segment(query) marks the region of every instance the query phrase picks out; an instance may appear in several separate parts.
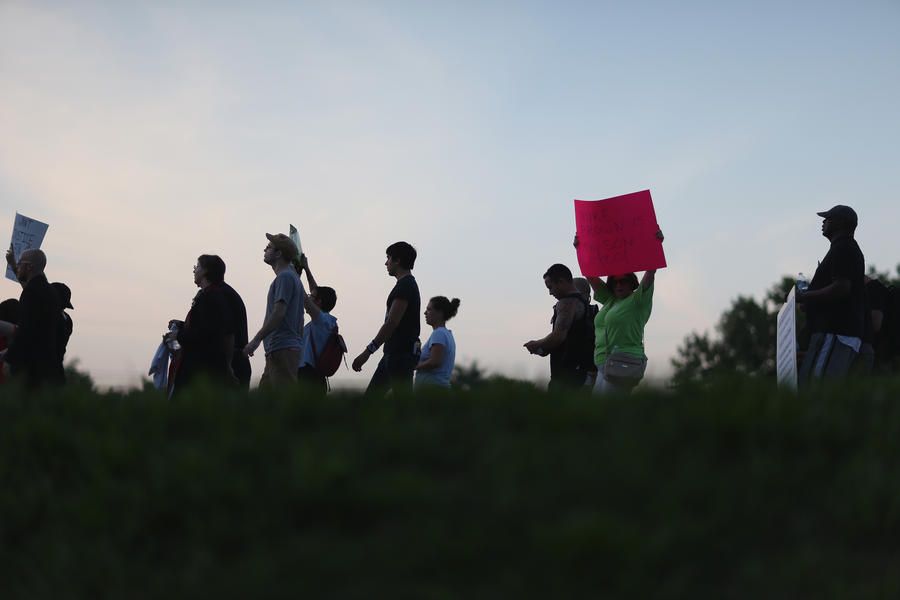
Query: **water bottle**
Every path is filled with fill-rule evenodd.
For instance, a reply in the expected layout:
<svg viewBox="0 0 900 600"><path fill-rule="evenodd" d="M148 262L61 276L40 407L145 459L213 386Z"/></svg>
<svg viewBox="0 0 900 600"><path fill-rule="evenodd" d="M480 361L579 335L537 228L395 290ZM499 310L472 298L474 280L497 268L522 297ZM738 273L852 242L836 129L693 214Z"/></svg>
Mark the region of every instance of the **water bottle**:
<svg viewBox="0 0 900 600"><path fill-rule="evenodd" d="M809 280L803 273L799 273L796 282L796 287L799 292L805 292L808 288L810 284Z"/></svg>
<svg viewBox="0 0 900 600"><path fill-rule="evenodd" d="M173 339L169 341L168 340L167 345L171 351L176 352L180 350L181 346L177 339ZM169 331L172 332L177 332L179 328L178 324L175 322L170 322Z"/></svg>

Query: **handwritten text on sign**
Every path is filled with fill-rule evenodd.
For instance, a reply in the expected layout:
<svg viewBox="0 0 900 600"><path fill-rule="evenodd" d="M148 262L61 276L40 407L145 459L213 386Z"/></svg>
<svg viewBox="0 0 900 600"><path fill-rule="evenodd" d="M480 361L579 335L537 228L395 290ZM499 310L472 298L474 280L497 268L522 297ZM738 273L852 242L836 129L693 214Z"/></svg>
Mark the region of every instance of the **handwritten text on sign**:
<svg viewBox="0 0 900 600"><path fill-rule="evenodd" d="M778 385L796 389L798 384L797 358L796 312L795 291L792 287L785 303L780 310L777 317L776 362L776 369Z"/></svg>
<svg viewBox="0 0 900 600"><path fill-rule="evenodd" d="M665 267L666 262L661 242L657 238L658 225L649 190L634 193L598 201L575 200L576 231L579 239L577 253L582 275L597 277L643 271Z"/></svg>
<svg viewBox="0 0 900 600"><path fill-rule="evenodd" d="M26 250L36 248L40 248L48 228L47 224L16 213L11 243L16 261L20 259L22 253ZM6 278L17 282L17 277L8 265L6 271Z"/></svg>

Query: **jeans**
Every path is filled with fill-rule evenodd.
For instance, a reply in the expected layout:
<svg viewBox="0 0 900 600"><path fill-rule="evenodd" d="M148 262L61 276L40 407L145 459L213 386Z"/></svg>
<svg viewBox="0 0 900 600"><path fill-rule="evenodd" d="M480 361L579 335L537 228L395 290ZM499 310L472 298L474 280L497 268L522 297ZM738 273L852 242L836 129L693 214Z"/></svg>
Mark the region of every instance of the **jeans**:
<svg viewBox="0 0 900 600"><path fill-rule="evenodd" d="M388 390L393 390L393 394L412 392L414 368L417 362L417 357L413 354L391 354L385 353L379 362L364 395L371 396L384 396Z"/></svg>
<svg viewBox="0 0 900 600"><path fill-rule="evenodd" d="M851 348L838 340L836 334L824 333L815 333L811 336L808 348L799 370L799 386L808 385L812 380L845 378L848 374L851 366L857 357L857 353Z"/></svg>

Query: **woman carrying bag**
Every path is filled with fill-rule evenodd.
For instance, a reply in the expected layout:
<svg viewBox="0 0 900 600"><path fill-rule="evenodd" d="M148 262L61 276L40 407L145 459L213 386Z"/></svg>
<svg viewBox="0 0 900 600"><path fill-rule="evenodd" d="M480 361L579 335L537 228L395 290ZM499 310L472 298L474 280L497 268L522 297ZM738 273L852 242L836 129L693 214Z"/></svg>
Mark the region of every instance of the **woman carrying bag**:
<svg viewBox="0 0 900 600"><path fill-rule="evenodd" d="M586 277L594 292L594 299L603 306L594 319L595 343L594 359L598 369L597 378L592 391L596 394L619 392L629 393L643 378L647 362L644 346L644 330L652 312L652 301L656 269L645 272L639 283L635 273L607 277L605 283L600 277ZM659 230L656 235L661 242L665 238ZM578 246L577 234L573 245Z"/></svg>

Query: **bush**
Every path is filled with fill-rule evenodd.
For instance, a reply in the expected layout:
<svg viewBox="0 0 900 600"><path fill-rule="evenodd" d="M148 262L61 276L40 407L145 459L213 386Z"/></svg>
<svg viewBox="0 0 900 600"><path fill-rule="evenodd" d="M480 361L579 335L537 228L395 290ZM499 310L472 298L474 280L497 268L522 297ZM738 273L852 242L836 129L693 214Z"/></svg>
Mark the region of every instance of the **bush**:
<svg viewBox="0 0 900 600"><path fill-rule="evenodd" d="M526 386L489 385L481 391L371 400L347 392L320 399L301 397L297 392L237 394L199 388L172 404L151 391L98 394L81 389L26 397L5 389L0 411L0 597L235 597L374 597L721 597L725 598L896 597L900 590L900 572L893 568L900 548L900 384L896 381L868 382L797 398L755 381L737 380L702 389L672 391L642 390L630 397L550 396Z"/></svg>

